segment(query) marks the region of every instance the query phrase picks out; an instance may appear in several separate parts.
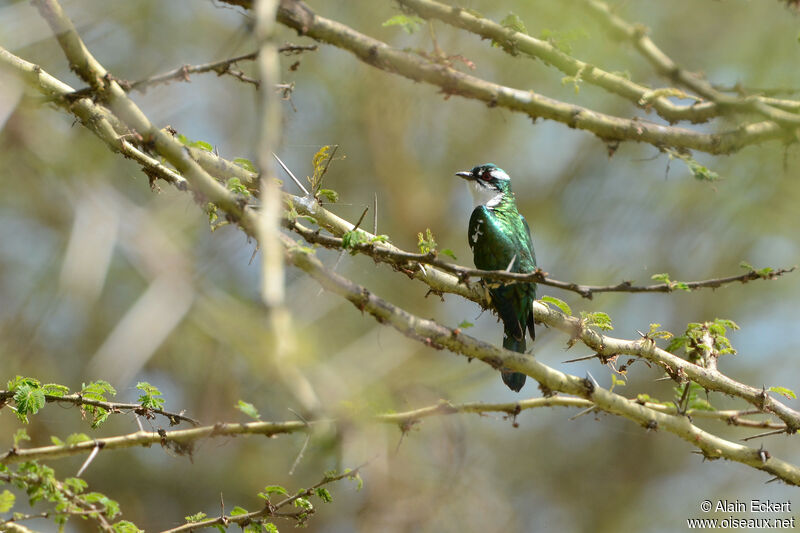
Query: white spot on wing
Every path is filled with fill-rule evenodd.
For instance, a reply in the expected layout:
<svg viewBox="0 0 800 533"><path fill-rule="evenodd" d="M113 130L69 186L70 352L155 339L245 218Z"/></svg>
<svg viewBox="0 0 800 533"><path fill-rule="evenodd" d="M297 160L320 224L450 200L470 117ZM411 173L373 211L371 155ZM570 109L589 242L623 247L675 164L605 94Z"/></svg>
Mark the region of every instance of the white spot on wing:
<svg viewBox="0 0 800 533"><path fill-rule="evenodd" d="M477 243L479 237L483 234L480 230L480 226L483 222L484 221L481 220L477 221L475 232L473 234L471 238L472 238L473 243Z"/></svg>

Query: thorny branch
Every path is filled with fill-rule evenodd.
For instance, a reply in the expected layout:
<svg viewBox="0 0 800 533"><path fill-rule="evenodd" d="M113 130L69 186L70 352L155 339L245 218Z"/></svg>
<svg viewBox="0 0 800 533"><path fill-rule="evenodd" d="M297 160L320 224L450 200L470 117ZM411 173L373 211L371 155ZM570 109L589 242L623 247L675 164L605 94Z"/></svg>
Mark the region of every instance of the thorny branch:
<svg viewBox="0 0 800 533"><path fill-rule="evenodd" d="M800 123L800 102L792 100L785 100L755 95L743 98L731 97L720 92L710 83L700 76L682 68L656 45L647 34L647 29L639 24L634 25L617 16L606 3L598 0L581 0L582 4L588 8L588 12L598 18L611 34L618 38L630 41L633 45L654 67L661 75L687 88L716 105L720 109L730 109L741 112L757 113L777 123L795 129Z"/></svg>
<svg viewBox="0 0 800 533"><path fill-rule="evenodd" d="M710 390L714 390L744 399L759 409L775 414L787 424L787 431L792 433L800 427L800 413L769 396L764 390L749 386L735 381L715 369L707 369L687 361L658 347L652 339L630 340L617 339L603 335L591 328L581 319L565 315L538 302L533 302L535 321L563 331L595 351L599 357L610 357L621 354L641 357L658 365L679 382L689 379ZM483 292L474 287L467 288L457 277L447 273L428 268L424 274L415 272L414 277L426 282L434 291L460 294L486 307L488 303ZM341 234L352 230L353 226L327 212L318 203L301 200L292 203L299 212L313 216L320 225L333 232ZM368 241L372 239L372 235L365 232ZM380 246L392 246L381 242Z"/></svg>
<svg viewBox="0 0 800 533"><path fill-rule="evenodd" d="M587 130L606 142L629 140L653 144L660 149L670 147L681 150L694 149L714 154L730 153L748 145L776 139L793 140L793 129L785 130L782 124L800 124L800 117L776 107L764 113L764 103L759 100L742 104L749 109L776 119L741 124L735 128L717 133L707 133L674 126L663 126L636 118L630 119L614 116L573 104L553 99L529 90L525 91L498 84L454 70L449 66L421 54L397 49L333 20L319 16L301 0L282 0L277 20L301 34L351 52L360 60L376 68L417 81L423 81L440 88L444 94L480 100L491 106L499 106L529 115L532 119L543 118L558 121L571 127ZM638 89L632 86L622 87L617 80L605 77L605 84L626 92L631 99ZM661 96L656 91L644 94L644 104ZM242 0L222 0L249 8L252 2ZM513 37L507 30L503 35L504 42ZM566 61L565 68L572 69L577 63ZM461 8L449 7L452 12L462 12ZM667 113L665 104L655 104ZM426 6L434 5L427 1Z"/></svg>
<svg viewBox="0 0 800 533"><path fill-rule="evenodd" d="M50 479L46 481L53 484L55 489L72 505L51 513L44 513L44 516L38 515L24 515L20 517L14 516L8 520L0 520L0 531L23 532L32 531L16 523L20 520L41 517L47 518L50 514L59 515L82 516L96 521L100 530L111 533L115 530L108 520L101 504L90 502L78 495L64 483L56 479ZM41 483L42 479L36 474L20 474L12 472L4 472L0 474L0 479L6 483L20 483L24 485L35 485Z"/></svg>
<svg viewBox="0 0 800 533"><path fill-rule="evenodd" d="M534 314L537 323L543 323L561 330L565 332L597 352L598 356L610 357L621 354L638 356L657 364L679 382L687 378L698 383L709 390L714 390L742 398L758 408L775 414L787 423L788 431L793 432L800 427L800 414L769 396L762 390L736 382L716 370L704 368L680 358L656 346L653 340L645 338L634 341L617 339L603 335L588 326L579 318L567 316L538 302L534 302ZM432 269L426 269L425 274L420 274L418 278L430 284L431 288L437 291L461 294L484 306L488 304L482 291L471 289L465 295L464 284L455 276L440 271L434 282L429 282L436 271ZM352 226L337 227L325 224L326 220L332 220L319 205L307 211L322 225L335 232L351 231ZM300 211L306 212L308 202L294 202L293 205ZM389 243L380 243L383 247Z"/></svg>
<svg viewBox="0 0 800 533"><path fill-rule="evenodd" d="M247 76L243 72L233 69L233 66L242 61L254 61L258 55L257 51L246 54L219 61L196 65L184 65L164 73L133 82L120 81L121 86L128 91L134 90L143 91L150 86L173 81L190 81L189 75L198 73L215 72L218 76L230 75L239 79L244 82L254 84L258 89L260 81ZM318 49L317 45L297 45L288 43L278 48L278 53L291 54L296 54L308 51L314 51ZM283 86L277 87L283 89Z"/></svg>
<svg viewBox="0 0 800 533"><path fill-rule="evenodd" d="M0 456L0 464L10 464L34 460L49 460L91 453L95 448L105 451L157 444L174 453L191 456L196 442L203 439L247 435L260 435L272 437L285 434L312 432L315 428L332 424L349 424L359 419L321 419L309 421L298 421L294 420L278 422L257 421L248 423L221 423L182 430L139 431L123 435L94 439L75 444L66 444L27 448L13 448ZM469 413L481 415L500 413L513 417L526 410L549 407L593 408L598 406L591 399L563 396L552 396L501 403L472 402L455 404L443 400L436 404L408 411L362 416L361 421L397 425L403 431L429 417ZM765 414L756 410L737 411L733 410L714 411L690 410L684 413L691 418L722 421L731 425L750 428L785 429L785 425L766 420L755 420L749 417ZM627 399L630 404L642 405L656 412L675 415L678 411L672 405L641 401L637 398Z"/></svg>
<svg viewBox="0 0 800 533"><path fill-rule="evenodd" d="M583 379L555 370L532 357L496 347L454 330L412 314L378 297L363 287L325 268L315 256L286 236L287 253L291 262L319 282L325 289L349 300L356 308L373 316L378 322L392 327L405 335L438 349L446 349L481 361L495 368L505 368L524 373L539 382L542 389L552 392L561 392L591 400L598 410L625 417L649 429L659 428L670 432L698 447L706 458L723 457L771 472L788 483L800 484L800 468L759 454L759 450L726 441L695 426L686 416L661 413L644 405L632 403L623 397L599 386L592 378ZM755 404L762 410L773 414L787 422L786 432L793 432L800 424L800 414L783 405L761 391L736 382L718 372L713 372L688 362L655 347L654 342L625 341L602 336L578 320L534 302L534 313L538 321L569 331L579 340L596 350L600 355L623 354L639 355L668 369L674 364L687 377L707 388L731 393Z"/></svg>
<svg viewBox="0 0 800 533"><path fill-rule="evenodd" d="M740 275L679 283L686 289L679 289L676 282L637 286L626 280L616 285L594 286L560 281L547 277L547 273L540 269L528 274L505 271L488 271L465 267L444 261L434 252L424 254L407 252L382 246L376 242L362 242L354 245L350 248L380 261L390 263L401 270L412 272L418 269L420 264L431 265L453 274L464 282L472 277L478 277L488 280L511 282L533 282L562 289L580 294L584 298L591 299L595 293L610 292L643 293L667 293L679 290L694 290L702 288L718 288L731 283L745 283L749 281L761 279L774 279L786 273L794 271L795 267L771 270L763 274L753 270ZM337 249L343 249L342 238L327 236L306 227L295 221L285 220L284 225L302 236L307 242Z"/></svg>
<svg viewBox="0 0 800 533"><path fill-rule="evenodd" d="M183 412L179 413L174 413L161 409L144 407L139 404L102 401L87 398L77 393L68 395L61 396L45 394L45 401L49 403L67 403L79 406L90 406L102 408L111 413L133 412L147 418L153 418L157 414L163 416L169 420L171 425L176 425L183 421L187 422L195 426L201 424L196 420L184 415ZM9 401L14 396L14 392L10 391L0 390L0 407Z"/></svg>
<svg viewBox="0 0 800 533"><path fill-rule="evenodd" d="M317 489L331 483L347 478L355 478L367 464L367 462L349 471L333 476L326 476L319 482L314 485L280 501L274 504L268 501L261 510L239 515L221 515L217 517L190 523L162 532L163 533L175 533L216 526L226 526L231 523L237 524L243 528L254 521L266 518L272 518L295 519L301 525L309 511L303 511L288 513L280 513L279 510L292 504L299 498L305 498L314 494Z"/></svg>
<svg viewBox="0 0 800 533"><path fill-rule="evenodd" d="M685 415L665 413L647 405L636 403L599 386L590 376L584 379L555 370L532 357L493 346L430 320L422 319L376 296L363 287L325 268L312 252L285 235L280 235L288 260L316 280L326 289L348 300L359 309L408 336L435 348L445 348L455 353L480 360L496 368L505 367L533 377L547 393L561 392L589 400L595 404L595 409L627 418L649 429L664 429L698 447L706 458L726 458L769 472L788 483L800 485L800 469L765 452L722 439L697 427ZM212 177L188 155L184 147L164 132L156 129L128 97L119 85L91 55L55 0L33 0L53 30L73 68L109 106L117 120L139 134L150 147L172 164L196 193L215 203L250 236L254 236L254 212ZM718 391L744 399L755 406L759 412L774 414L786 424L785 431L793 434L800 426L800 414L768 395L765 391L736 382L718 371L701 367L658 348L652 339L629 341L604 336L590 328L583 320L567 316L536 301L533 306L537 321L567 332L574 341L580 341L604 357L625 354L641 357L658 365L677 381L693 380L708 390ZM343 32L358 54L375 55L379 60L396 61L394 68L402 69L419 67L405 55L343 27L299 9L302 4L293 0L283 0L279 19L304 31L314 31L321 38ZM0 49L0 60L26 74L32 84L39 85L41 70ZM450 273L441 272L438 281L442 291L465 294L458 279ZM440 70L428 65L418 72L439 80ZM133 439L151 439L151 435L140 432ZM286 432L286 425L271 428L277 433ZM234 425L224 425L216 431L230 430ZM197 427L182 432L200 431Z"/></svg>

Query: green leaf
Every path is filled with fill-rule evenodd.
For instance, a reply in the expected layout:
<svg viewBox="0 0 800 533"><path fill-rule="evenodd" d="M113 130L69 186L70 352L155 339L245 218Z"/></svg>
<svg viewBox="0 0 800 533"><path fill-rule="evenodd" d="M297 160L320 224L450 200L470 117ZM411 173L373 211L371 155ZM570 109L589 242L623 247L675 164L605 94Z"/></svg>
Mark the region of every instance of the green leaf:
<svg viewBox="0 0 800 533"><path fill-rule="evenodd" d="M16 415L19 420L28 424L27 414L36 414L45 404L45 396L44 391L40 388L25 384L17 387L14 396L14 400L16 404Z"/></svg>
<svg viewBox="0 0 800 533"><path fill-rule="evenodd" d="M115 389L107 382L103 380L99 380L88 384L82 384L81 395L87 398L100 401L107 401L106 395L115 396L117 393Z"/></svg>
<svg viewBox="0 0 800 533"><path fill-rule="evenodd" d="M389 241L389 239L388 235L380 234L382 235L377 235L373 237L370 241L370 243L385 243Z"/></svg>
<svg viewBox="0 0 800 533"><path fill-rule="evenodd" d="M715 320L715 324L718 324L723 326L726 328L733 330L739 330L740 328L734 321L727 319L722 319L716 318Z"/></svg>
<svg viewBox="0 0 800 533"><path fill-rule="evenodd" d="M334 203L338 202L339 196L337 192L333 190L329 189L320 189L317 191L317 195L326 198L329 202Z"/></svg>
<svg viewBox="0 0 800 533"><path fill-rule="evenodd" d="M67 437L66 442L67 446L72 446L77 444L83 442L91 440L89 436L83 433L72 433Z"/></svg>
<svg viewBox="0 0 800 533"><path fill-rule="evenodd" d="M117 533L144 533L144 530L139 529L135 524L129 521L123 520L113 524L113 530Z"/></svg>
<svg viewBox="0 0 800 533"><path fill-rule="evenodd" d="M253 521L244 526L243 531L246 533L265 533L260 521Z"/></svg>
<svg viewBox="0 0 800 533"><path fill-rule="evenodd" d="M105 409L101 407L87 406L83 406L84 410L94 415L90 425L94 429L96 429L109 418L110 412Z"/></svg>
<svg viewBox="0 0 800 533"><path fill-rule="evenodd" d="M162 409L164 404L164 399L159 397L163 394L156 387L146 382L138 382L136 388L143 392L143 394L139 396L138 401L144 407L150 409Z"/></svg>
<svg viewBox="0 0 800 533"><path fill-rule="evenodd" d="M274 494L280 494L288 497L289 495L288 491L284 487L277 485L272 485L264 487L263 493L268 496Z"/></svg>
<svg viewBox="0 0 800 533"><path fill-rule="evenodd" d="M656 338L669 339L673 337L673 334L667 331L660 330L661 324L655 323L651 323L649 331L647 337L654 339Z"/></svg>
<svg viewBox="0 0 800 533"><path fill-rule="evenodd" d="M79 478L71 477L64 480L64 484L71 490L75 493L78 494L82 493L88 486L87 482Z"/></svg>
<svg viewBox="0 0 800 533"><path fill-rule="evenodd" d="M581 311L581 318L585 321L588 326L592 326L600 328L602 330L613 330L613 326L609 315L604 312L592 312L588 313Z"/></svg>
<svg viewBox="0 0 800 533"><path fill-rule="evenodd" d="M637 395L637 402L642 404L647 403L653 403L660 404L661 402L655 398L648 395L649 394L643 393L641 393Z"/></svg>
<svg viewBox="0 0 800 533"><path fill-rule="evenodd" d="M332 154L332 146L326 145L319 149L312 159L312 165L313 169L312 176L308 178L310 183L312 192L315 196L322 193L319 190L320 187L329 163L328 162ZM335 202L337 200L331 200Z"/></svg>
<svg viewBox="0 0 800 533"><path fill-rule="evenodd" d="M13 437L14 448L17 448L22 441L30 441L31 439L24 428L19 428L15 433Z"/></svg>
<svg viewBox="0 0 800 533"><path fill-rule="evenodd" d="M527 34L528 33L524 23L520 17L512 12L505 17L499 23L504 27L519 33Z"/></svg>
<svg viewBox="0 0 800 533"><path fill-rule="evenodd" d="M671 288L685 291L690 292L691 292L691 290L689 286L684 282L676 281L671 284Z"/></svg>
<svg viewBox="0 0 800 533"><path fill-rule="evenodd" d="M774 392L783 396L789 399L796 399L797 397L794 391L790 389L783 387L778 386L774 386L767 389L771 392Z"/></svg>
<svg viewBox="0 0 800 533"><path fill-rule="evenodd" d="M236 506L231 510L230 515L233 516L239 516L243 515L248 514L247 510L239 506Z"/></svg>
<svg viewBox="0 0 800 533"><path fill-rule="evenodd" d="M188 145L189 147L198 148L207 152L213 152L214 150L212 145L204 141L198 140L189 143Z"/></svg>
<svg viewBox="0 0 800 533"><path fill-rule="evenodd" d="M15 495L6 489L0 495L0 513L5 513L9 511L13 506L15 502Z"/></svg>
<svg viewBox="0 0 800 533"><path fill-rule="evenodd" d="M420 253L425 254L435 251L437 244L431 231L430 228L426 228L426 234L424 237L422 232L418 233L418 246Z"/></svg>
<svg viewBox="0 0 800 533"><path fill-rule="evenodd" d="M245 185L242 184L240 178L233 177L228 180L226 184L228 190L238 194L242 194L244 196L251 196L250 192Z"/></svg>
<svg viewBox="0 0 800 533"><path fill-rule="evenodd" d="M624 377L620 378L614 373L611 374L612 382L611 386L609 390L613 391L616 386L624 386L628 385Z"/></svg>
<svg viewBox="0 0 800 533"><path fill-rule="evenodd" d="M277 527L274 523L270 522L264 522L263 525L265 529L266 533L279 533L279 531Z"/></svg>
<svg viewBox="0 0 800 533"><path fill-rule="evenodd" d="M550 296L542 296L541 301L555 306L562 311L565 315L571 316L572 314L571 308L563 301L557 298Z"/></svg>
<svg viewBox="0 0 800 533"><path fill-rule="evenodd" d="M756 273L763 278L768 278L773 271L774 270L770 267L765 267L765 268L757 270Z"/></svg>
<svg viewBox="0 0 800 533"><path fill-rule="evenodd" d="M700 181L709 181L711 182L720 180L719 174L702 165L692 158L688 157L685 160L690 171L694 178Z"/></svg>
<svg viewBox="0 0 800 533"><path fill-rule="evenodd" d="M363 487L364 483L362 478L361 478L360 474L356 473L355 475L350 478L355 480L357 484L357 491L360 491Z"/></svg>
<svg viewBox="0 0 800 533"><path fill-rule="evenodd" d="M257 171L254 164L248 159L244 158L236 158L232 160L235 164L251 172L256 173Z"/></svg>
<svg viewBox="0 0 800 533"><path fill-rule="evenodd" d="M210 202L206 204L205 209L208 216L209 225L213 225L218 219L217 210L217 206Z"/></svg>
<svg viewBox="0 0 800 533"><path fill-rule="evenodd" d="M687 409L709 411L715 411L715 409L706 399L699 396L701 394L705 395L706 393L705 389L700 385L694 382L687 382L674 388L675 394L675 404L679 403L684 393L685 387L689 386Z"/></svg>
<svg viewBox="0 0 800 533"><path fill-rule="evenodd" d="M682 348L686 348L686 345L689 344L689 338L685 335L681 335L681 336L673 338L667 346L667 351L672 353L676 352Z"/></svg>
<svg viewBox="0 0 800 533"><path fill-rule="evenodd" d="M344 469L344 474L348 474L348 479L355 480L357 483L357 491L360 491L363 487L363 480L358 472L354 472L349 468Z"/></svg>
<svg viewBox="0 0 800 533"><path fill-rule="evenodd" d="M323 487L316 488L316 495L325 503L331 503L333 499L331 494L327 489Z"/></svg>
<svg viewBox="0 0 800 533"><path fill-rule="evenodd" d="M359 230L353 230L347 232L342 235L342 248L351 250L351 254L355 255L357 246L367 241L365 233Z"/></svg>
<svg viewBox="0 0 800 533"><path fill-rule="evenodd" d="M668 273L661 273L659 274L655 274L651 276L651 280L659 281L665 284L670 284L670 278Z"/></svg>
<svg viewBox="0 0 800 533"><path fill-rule="evenodd" d="M750 264L745 261L741 261L739 265L740 267L749 271L755 271L755 268Z"/></svg>
<svg viewBox="0 0 800 533"><path fill-rule="evenodd" d="M84 495L85 501L91 503L98 503L104 507L103 513L110 518L113 518L120 513L119 503L98 492L92 492Z"/></svg>
<svg viewBox="0 0 800 533"><path fill-rule="evenodd" d="M56 436L51 436L50 438L52 443L57 446L63 446L66 444L61 439Z"/></svg>
<svg viewBox="0 0 800 533"><path fill-rule="evenodd" d="M474 326L474 324L468 321L464 320L463 321L459 323L457 327L461 329L466 329L470 328Z"/></svg>
<svg viewBox="0 0 800 533"><path fill-rule="evenodd" d="M235 407L243 413L251 418L256 419L256 420L260 419L260 415L258 411L253 404L246 402L240 399Z"/></svg>
<svg viewBox="0 0 800 533"><path fill-rule="evenodd" d="M207 514L203 512L199 512L195 514L188 516L185 517L186 522L191 523L198 522L206 518Z"/></svg>
<svg viewBox="0 0 800 533"><path fill-rule="evenodd" d="M47 395L62 397L69 394L69 388L65 386L58 384L52 384L46 384L42 386L43 392Z"/></svg>
<svg viewBox="0 0 800 533"><path fill-rule="evenodd" d="M457 258L452 250L448 248L447 248L440 250L440 253L448 256L457 261Z"/></svg>
<svg viewBox="0 0 800 533"><path fill-rule="evenodd" d="M18 375L14 379L9 381L7 385L8 389L13 392L21 386L27 386L31 387L36 388L40 387L40 381L33 378L25 377Z"/></svg>
<svg viewBox="0 0 800 533"><path fill-rule="evenodd" d="M313 505L307 498L301 497L297 497L293 502L293 506L296 507L302 508L306 510L313 510Z"/></svg>
<svg viewBox="0 0 800 533"><path fill-rule="evenodd" d="M382 27L398 26L402 27L403 30L409 34L416 32L419 28L421 26L425 24L425 20L417 16L400 14L392 17L382 23Z"/></svg>

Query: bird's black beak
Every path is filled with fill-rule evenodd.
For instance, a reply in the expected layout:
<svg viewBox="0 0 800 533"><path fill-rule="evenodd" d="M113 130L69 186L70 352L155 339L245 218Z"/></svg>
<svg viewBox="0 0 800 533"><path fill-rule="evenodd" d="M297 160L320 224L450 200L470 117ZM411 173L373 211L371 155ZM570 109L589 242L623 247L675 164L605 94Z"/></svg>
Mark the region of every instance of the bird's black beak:
<svg viewBox="0 0 800 533"><path fill-rule="evenodd" d="M469 171L463 171L455 173L455 175L468 180L474 180L475 178L471 172Z"/></svg>

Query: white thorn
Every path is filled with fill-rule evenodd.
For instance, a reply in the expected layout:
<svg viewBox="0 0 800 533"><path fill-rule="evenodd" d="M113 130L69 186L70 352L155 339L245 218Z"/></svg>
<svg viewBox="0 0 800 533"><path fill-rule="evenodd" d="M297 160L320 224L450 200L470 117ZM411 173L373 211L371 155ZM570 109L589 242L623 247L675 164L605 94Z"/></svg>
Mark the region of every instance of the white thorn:
<svg viewBox="0 0 800 533"><path fill-rule="evenodd" d="M505 270L507 272L511 272L511 269L517 257L517 254L515 254L512 258L510 262Z"/></svg>
<svg viewBox="0 0 800 533"><path fill-rule="evenodd" d="M80 477L82 474L97 455L101 447L99 444L93 447L91 452L80 468L75 477Z"/></svg>
<svg viewBox="0 0 800 533"><path fill-rule="evenodd" d="M274 157L283 169L290 177L300 189L304 192L306 196L310 196L309 192L282 161L274 152L273 155Z"/></svg>
<svg viewBox="0 0 800 533"><path fill-rule="evenodd" d="M373 229L373 235L377 235L378 215L378 199L377 192L375 192L374 195L374 206Z"/></svg>

